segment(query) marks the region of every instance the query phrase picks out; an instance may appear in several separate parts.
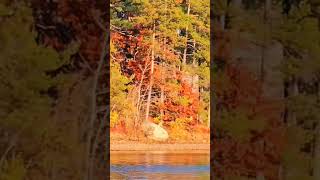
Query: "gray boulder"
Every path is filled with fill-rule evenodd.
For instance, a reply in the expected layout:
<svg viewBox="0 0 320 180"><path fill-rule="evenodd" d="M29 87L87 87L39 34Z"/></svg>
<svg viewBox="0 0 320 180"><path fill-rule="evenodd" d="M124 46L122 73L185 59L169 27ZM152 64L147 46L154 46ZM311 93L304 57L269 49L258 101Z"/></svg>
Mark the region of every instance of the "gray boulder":
<svg viewBox="0 0 320 180"><path fill-rule="evenodd" d="M142 125L142 127L143 131L147 138L157 141L163 141L167 140L169 136L166 130L160 126L154 123L150 122L144 122Z"/></svg>

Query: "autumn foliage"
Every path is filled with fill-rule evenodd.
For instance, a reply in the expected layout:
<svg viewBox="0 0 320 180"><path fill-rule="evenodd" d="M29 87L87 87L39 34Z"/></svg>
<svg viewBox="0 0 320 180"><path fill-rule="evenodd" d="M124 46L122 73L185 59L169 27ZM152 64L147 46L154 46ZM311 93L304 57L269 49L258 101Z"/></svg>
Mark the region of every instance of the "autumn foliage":
<svg viewBox="0 0 320 180"><path fill-rule="evenodd" d="M120 79L131 79L128 83L122 86L131 87L124 91L121 103L117 98L118 94L111 95L111 104L119 109L112 111L118 118L118 126L121 126L121 122L126 124L126 130L133 129L139 132L140 124L144 121L150 121L163 126L165 129L174 131L171 136L179 135L178 131L182 133L191 134L196 131L195 124L201 124L208 129L209 123L209 60L209 38L208 23L201 18L208 16L209 11L201 12L196 8L203 8L207 5L209 1L191 3L192 12L187 14L188 2L184 1L179 1L171 0L169 1L145 1L141 2L129 1L125 3L117 1L113 2L113 8L111 8L111 66L119 66L118 70L111 73L111 83L116 83L116 76ZM130 104L130 112L127 113L128 108L121 108L122 104ZM197 15L193 17L191 14ZM117 128L116 124L113 128Z"/></svg>
<svg viewBox="0 0 320 180"><path fill-rule="evenodd" d="M215 94L217 101L216 106L215 125L213 131L214 137L212 146L214 161L213 165L214 171L218 177L226 177L226 173L233 177L245 176L248 177L255 177L259 171L268 179L278 179L280 162L284 147L285 136L284 131L284 125L281 119L281 110L284 108L282 102L266 98L264 95L261 82L244 66L240 64L232 64L230 61L230 50L231 42L227 40L228 36L227 32L217 32L217 52L215 57L217 60L217 76L221 78L214 79Z"/></svg>

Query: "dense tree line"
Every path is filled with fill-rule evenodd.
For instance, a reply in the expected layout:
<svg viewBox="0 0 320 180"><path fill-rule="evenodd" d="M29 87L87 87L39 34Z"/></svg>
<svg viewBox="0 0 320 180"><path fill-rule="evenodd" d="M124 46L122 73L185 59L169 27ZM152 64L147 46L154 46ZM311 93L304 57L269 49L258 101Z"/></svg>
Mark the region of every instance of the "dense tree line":
<svg viewBox="0 0 320 180"><path fill-rule="evenodd" d="M266 179L319 179L319 144L319 99L318 94L319 70L319 27L318 2L300 0L296 1L276 0L253 1L237 0L228 1L219 0L214 3L214 34L215 44L214 65L215 71L213 87L216 101L214 111L215 122L213 131L214 135L214 162L213 167L216 175L223 178Z"/></svg>
<svg viewBox="0 0 320 180"><path fill-rule="evenodd" d="M185 1L167 0L163 1L153 0L129 0L125 1L111 1L111 82L112 86L111 91L111 104L112 108L111 117L111 126L114 127L125 124L128 129L138 129L142 121L152 121L163 125L170 128L185 129L197 125L209 126L209 114L210 109L209 102L209 76L210 56L209 45L210 35L209 0L203 1L195 1L191 0Z"/></svg>

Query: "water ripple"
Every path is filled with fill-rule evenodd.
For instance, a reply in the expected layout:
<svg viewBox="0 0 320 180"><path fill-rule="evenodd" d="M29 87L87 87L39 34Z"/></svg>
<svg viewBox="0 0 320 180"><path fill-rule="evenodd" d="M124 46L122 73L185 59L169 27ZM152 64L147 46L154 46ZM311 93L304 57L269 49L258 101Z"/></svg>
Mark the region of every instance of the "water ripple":
<svg viewBox="0 0 320 180"><path fill-rule="evenodd" d="M111 165L110 170L115 173L123 174L127 174L130 172L135 172L154 173L163 173L182 174L187 173L185 174L194 173L209 172L210 170L210 166L208 165L180 165L178 166L166 165L120 165Z"/></svg>

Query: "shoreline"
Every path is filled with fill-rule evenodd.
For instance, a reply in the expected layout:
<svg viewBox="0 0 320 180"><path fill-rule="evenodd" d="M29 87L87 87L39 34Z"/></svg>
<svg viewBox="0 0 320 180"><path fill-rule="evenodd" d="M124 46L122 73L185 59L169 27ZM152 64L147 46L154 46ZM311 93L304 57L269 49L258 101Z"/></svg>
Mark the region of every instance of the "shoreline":
<svg viewBox="0 0 320 180"><path fill-rule="evenodd" d="M110 144L110 150L112 153L116 153L120 151L124 151L128 153L132 152L143 151L164 152L162 151L169 152L180 153L178 152L185 153L189 151L191 152L189 153L210 153L210 144L155 144L135 143L127 143L123 144Z"/></svg>

